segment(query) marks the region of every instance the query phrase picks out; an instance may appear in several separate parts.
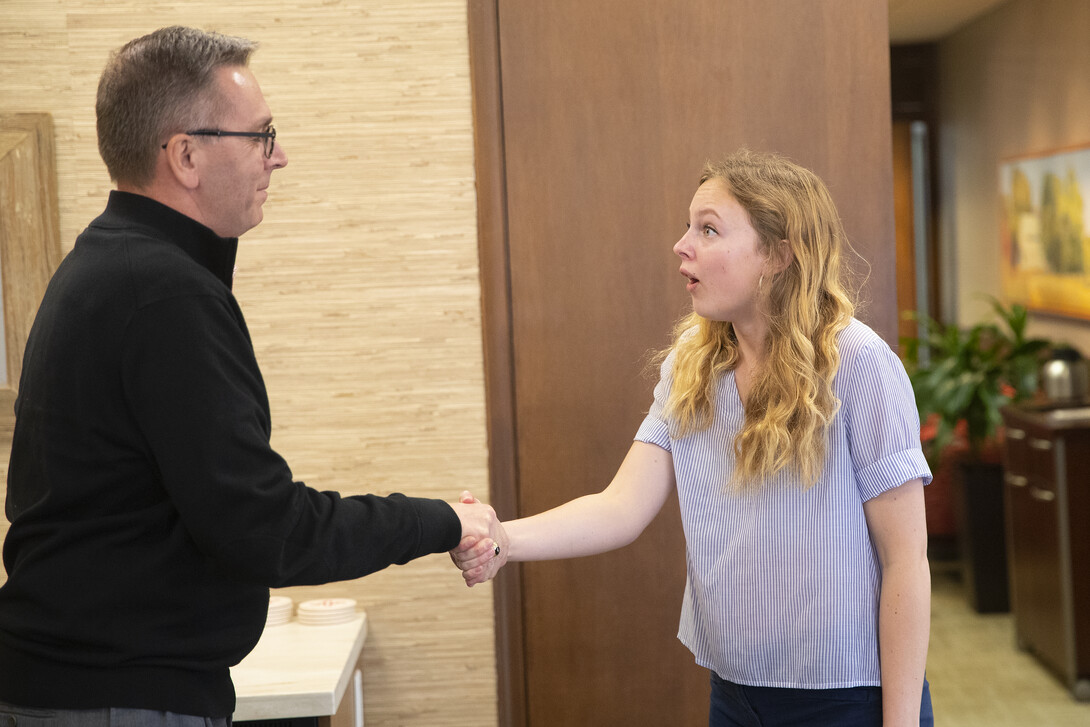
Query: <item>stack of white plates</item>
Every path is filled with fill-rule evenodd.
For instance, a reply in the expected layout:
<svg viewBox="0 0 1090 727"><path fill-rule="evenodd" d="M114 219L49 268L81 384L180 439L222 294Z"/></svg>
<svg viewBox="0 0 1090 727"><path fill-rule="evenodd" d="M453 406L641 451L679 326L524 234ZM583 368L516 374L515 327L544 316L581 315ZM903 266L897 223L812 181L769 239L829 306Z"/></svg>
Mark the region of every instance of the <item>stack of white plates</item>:
<svg viewBox="0 0 1090 727"><path fill-rule="evenodd" d="M293 609L293 602L290 597L278 596L271 596L269 603L266 627L273 626L285 623L291 620Z"/></svg>
<svg viewBox="0 0 1090 727"><path fill-rule="evenodd" d="M349 622L356 618L356 600L347 598L331 598L306 601L298 605L298 620L300 624L311 625L331 625Z"/></svg>

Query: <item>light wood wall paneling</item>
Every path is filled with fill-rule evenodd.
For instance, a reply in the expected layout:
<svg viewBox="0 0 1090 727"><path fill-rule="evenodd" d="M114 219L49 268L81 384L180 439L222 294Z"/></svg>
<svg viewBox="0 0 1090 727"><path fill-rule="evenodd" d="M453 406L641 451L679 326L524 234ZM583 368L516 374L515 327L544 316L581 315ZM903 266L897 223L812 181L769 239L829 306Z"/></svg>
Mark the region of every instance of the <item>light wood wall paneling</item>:
<svg viewBox="0 0 1090 727"><path fill-rule="evenodd" d="M488 500L488 478L466 0L299 0L292 3L116 0L1 0L0 5L0 111L48 111L55 121L61 245L66 252L85 225L101 212L111 184L96 151L94 89L109 52L130 39L164 25L185 24L253 38L262 44L251 64L273 112L290 164L273 176L264 222L241 240L235 291L245 314L270 395L274 421L273 443L307 484L348 494L396 492L452 500L465 488ZM427 558L353 582L287 591L297 600L328 594L355 598L369 613L371 628L364 655L367 724L443 727L497 724L491 585L467 590L446 555Z"/></svg>

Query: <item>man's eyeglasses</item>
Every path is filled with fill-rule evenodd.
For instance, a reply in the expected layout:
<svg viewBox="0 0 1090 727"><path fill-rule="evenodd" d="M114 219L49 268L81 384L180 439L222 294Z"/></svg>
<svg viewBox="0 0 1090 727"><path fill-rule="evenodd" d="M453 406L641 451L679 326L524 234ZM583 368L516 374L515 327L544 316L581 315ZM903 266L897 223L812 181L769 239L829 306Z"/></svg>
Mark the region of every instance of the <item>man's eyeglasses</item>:
<svg viewBox="0 0 1090 727"><path fill-rule="evenodd" d="M233 137L243 137L263 140L264 150L264 157L271 158L274 149L276 134L275 127L269 126L267 131L261 132L240 132L204 129L185 132L187 135L198 136ZM168 144L163 144L162 148L166 148Z"/></svg>

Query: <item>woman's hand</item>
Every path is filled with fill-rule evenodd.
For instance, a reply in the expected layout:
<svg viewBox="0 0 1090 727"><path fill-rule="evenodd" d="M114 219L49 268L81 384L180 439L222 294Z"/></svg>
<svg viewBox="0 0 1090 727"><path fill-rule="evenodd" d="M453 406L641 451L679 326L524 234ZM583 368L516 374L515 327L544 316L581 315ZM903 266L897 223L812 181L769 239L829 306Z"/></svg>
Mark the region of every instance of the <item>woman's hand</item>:
<svg viewBox="0 0 1090 727"><path fill-rule="evenodd" d="M469 587L492 579L507 561L509 541L501 523L496 518L489 526L489 532L486 536L476 532L465 533L457 548L449 551L452 561L462 572L464 580ZM468 491L462 491L459 505L478 505L482 504Z"/></svg>

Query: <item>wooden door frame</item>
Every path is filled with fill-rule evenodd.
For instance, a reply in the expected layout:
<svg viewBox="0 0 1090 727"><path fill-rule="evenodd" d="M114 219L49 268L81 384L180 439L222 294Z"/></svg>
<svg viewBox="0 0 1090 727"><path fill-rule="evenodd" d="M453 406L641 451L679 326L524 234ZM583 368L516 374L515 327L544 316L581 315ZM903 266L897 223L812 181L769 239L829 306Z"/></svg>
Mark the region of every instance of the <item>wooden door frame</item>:
<svg viewBox="0 0 1090 727"><path fill-rule="evenodd" d="M506 172L499 36L498 0L468 0L468 31L474 138L483 340L483 348L490 489L490 502L503 521L519 515L517 430L506 185ZM507 727L525 727L527 722L521 566L506 567L501 577L493 581L498 724Z"/></svg>

